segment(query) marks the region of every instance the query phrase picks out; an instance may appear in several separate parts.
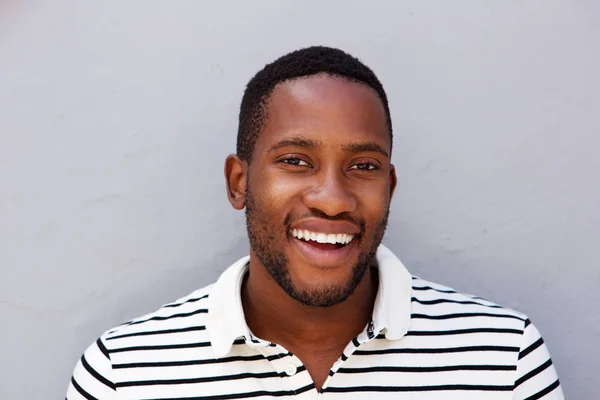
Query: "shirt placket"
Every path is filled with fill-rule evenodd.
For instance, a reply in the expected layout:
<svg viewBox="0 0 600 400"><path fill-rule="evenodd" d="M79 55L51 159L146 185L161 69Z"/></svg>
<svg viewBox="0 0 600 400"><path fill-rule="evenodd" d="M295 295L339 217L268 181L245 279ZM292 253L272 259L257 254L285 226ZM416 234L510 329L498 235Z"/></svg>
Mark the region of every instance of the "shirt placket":
<svg viewBox="0 0 600 400"><path fill-rule="evenodd" d="M319 394L319 399L327 395L326 389L332 382L336 373L353 353L362 345L374 339L381 333L383 329L376 327L372 319L371 319L365 329L347 345L339 359L334 364L330 370L329 375L323 385Z"/></svg>
<svg viewBox="0 0 600 400"><path fill-rule="evenodd" d="M313 382L305 367L300 359L281 346L255 337L244 338L249 346L256 348L272 366L282 380L282 387L296 395L302 389L308 386L313 386L310 390L303 391L303 398L311 398L308 392L312 392L316 393Z"/></svg>

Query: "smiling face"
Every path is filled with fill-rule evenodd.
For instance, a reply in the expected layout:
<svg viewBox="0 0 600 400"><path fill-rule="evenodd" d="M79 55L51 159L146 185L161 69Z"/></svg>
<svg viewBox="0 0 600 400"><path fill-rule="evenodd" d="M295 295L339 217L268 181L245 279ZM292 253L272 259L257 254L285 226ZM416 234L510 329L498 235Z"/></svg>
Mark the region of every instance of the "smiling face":
<svg viewBox="0 0 600 400"><path fill-rule="evenodd" d="M394 169L390 162L391 141L382 104L375 91L366 85L330 75L320 74L281 83L275 87L267 106L268 117L254 147L253 159L247 170L245 200L248 233L251 246L251 257L256 257L285 292L296 300L310 306L329 306L339 303L349 296L360 282L372 260L385 232L390 201L396 182Z"/></svg>

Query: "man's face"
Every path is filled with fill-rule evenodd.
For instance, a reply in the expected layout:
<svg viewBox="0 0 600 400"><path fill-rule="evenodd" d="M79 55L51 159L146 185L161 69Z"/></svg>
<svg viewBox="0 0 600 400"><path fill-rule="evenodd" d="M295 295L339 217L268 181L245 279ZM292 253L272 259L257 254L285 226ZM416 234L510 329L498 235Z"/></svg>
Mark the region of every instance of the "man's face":
<svg viewBox="0 0 600 400"><path fill-rule="evenodd" d="M287 294L304 304L314 306L330 306L345 300L358 285L367 270L384 235L391 197L396 183L395 173L389 157L391 146L384 109L375 91L365 85L321 74L279 84L272 93L268 106L268 117L254 148L253 159L248 171L246 198L247 226L252 252Z"/></svg>

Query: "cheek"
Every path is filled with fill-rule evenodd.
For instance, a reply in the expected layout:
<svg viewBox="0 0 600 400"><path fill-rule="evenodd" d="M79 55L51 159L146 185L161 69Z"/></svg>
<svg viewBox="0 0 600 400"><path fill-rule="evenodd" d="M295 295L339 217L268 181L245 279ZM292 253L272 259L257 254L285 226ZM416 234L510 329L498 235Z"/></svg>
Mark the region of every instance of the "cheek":
<svg viewBox="0 0 600 400"><path fill-rule="evenodd" d="M291 179L284 179L274 174L265 173L256 181L253 192L257 199L257 206L263 214L267 214L272 218L271 223L280 224L279 220L289 214L293 202L294 194L299 192L298 183Z"/></svg>
<svg viewBox="0 0 600 400"><path fill-rule="evenodd" d="M306 180L293 174L289 174L279 171L265 171L263 178L263 183L265 190L269 191L272 197L283 198L289 198L293 197L295 193L300 193L304 185L306 185Z"/></svg>
<svg viewBox="0 0 600 400"><path fill-rule="evenodd" d="M292 173L285 172L273 167L271 168L265 168L258 180L259 184L261 186L260 190L264 191L265 195L277 202L285 203L298 194L303 192L310 183L310 181L300 175Z"/></svg>
<svg viewBox="0 0 600 400"><path fill-rule="evenodd" d="M386 215L389 204L389 194L387 191L387 186L384 191L379 187L366 187L357 194L360 199L363 217L369 225L374 225L381 221Z"/></svg>

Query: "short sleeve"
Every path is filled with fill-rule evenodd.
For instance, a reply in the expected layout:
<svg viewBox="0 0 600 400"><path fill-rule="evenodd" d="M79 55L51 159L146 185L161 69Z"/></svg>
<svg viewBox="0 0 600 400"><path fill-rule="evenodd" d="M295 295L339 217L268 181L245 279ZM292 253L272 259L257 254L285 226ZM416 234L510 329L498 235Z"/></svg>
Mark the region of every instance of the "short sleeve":
<svg viewBox="0 0 600 400"><path fill-rule="evenodd" d="M100 338L95 343L90 346L84 353L75 368L67 391L66 400L117 400L117 395L114 382L111 378L112 372L112 367L109 352Z"/></svg>
<svg viewBox="0 0 600 400"><path fill-rule="evenodd" d="M516 380L514 385L513 400L534 400L538 399L549 400L562 400L565 398L561 388L559 380L548 350L540 333L530 320L526 319L517 363Z"/></svg>

